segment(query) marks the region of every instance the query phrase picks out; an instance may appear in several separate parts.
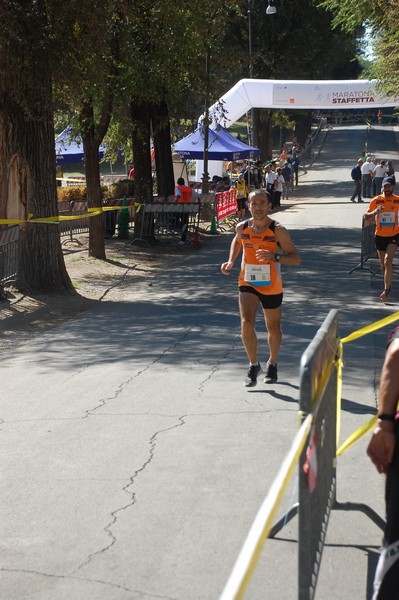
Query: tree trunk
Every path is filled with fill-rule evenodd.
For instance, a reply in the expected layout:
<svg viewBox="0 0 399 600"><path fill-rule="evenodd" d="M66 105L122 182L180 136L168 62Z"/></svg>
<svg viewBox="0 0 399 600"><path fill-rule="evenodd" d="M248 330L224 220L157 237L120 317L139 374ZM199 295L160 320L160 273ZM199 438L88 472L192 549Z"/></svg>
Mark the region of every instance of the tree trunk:
<svg viewBox="0 0 399 600"><path fill-rule="evenodd" d="M88 209L98 208L102 206L102 195L100 183L99 152L99 145L96 140L88 136L83 136L86 179L86 185ZM106 260L104 237L103 213L90 218L89 227L89 255L101 260Z"/></svg>
<svg viewBox="0 0 399 600"><path fill-rule="evenodd" d="M300 112L296 115L296 123L294 133L299 143L304 148L307 137L311 132L312 118L312 111Z"/></svg>
<svg viewBox="0 0 399 600"><path fill-rule="evenodd" d="M130 105L130 109L132 124L132 144L135 174L135 201L144 204L151 202L153 198L153 188L151 164L150 143L150 108L148 103L144 102L137 102L133 100ZM146 240L153 240L154 238L152 219L147 218L148 214L144 210L140 210L137 215L135 222L135 235ZM144 214L146 217L143 223Z"/></svg>
<svg viewBox="0 0 399 600"><path fill-rule="evenodd" d="M259 124L258 131L259 147L261 151L261 159L265 162L272 159L273 155L272 132L272 114L271 110L256 111L261 114L260 122Z"/></svg>
<svg viewBox="0 0 399 600"><path fill-rule="evenodd" d="M168 108L165 101L161 101L160 103L152 107L152 120L154 144L158 190L158 195L166 198L170 195L174 195L174 185L175 187L172 155L171 148L171 140L169 114Z"/></svg>
<svg viewBox="0 0 399 600"><path fill-rule="evenodd" d="M101 107L99 123L96 125L94 113L93 100L90 96L83 105L80 112L80 126L84 150L86 180L87 200L89 209L102 208L102 195L100 179L99 156L99 148L108 128L112 111L113 96L110 91L105 94ZM89 229L89 255L101 260L106 260L104 237L104 232L103 213L90 218Z"/></svg>
<svg viewBox="0 0 399 600"><path fill-rule="evenodd" d="M51 82L42 82L41 92L44 101L35 103L35 108L28 115L6 91L0 96L0 157L3 199L0 207L5 218L31 219L57 217L58 213L56 190L56 168L53 117L49 109L51 97ZM59 227L56 222L32 223L20 224L18 276L17 285L22 289L42 293L74 291L65 266L61 247Z"/></svg>

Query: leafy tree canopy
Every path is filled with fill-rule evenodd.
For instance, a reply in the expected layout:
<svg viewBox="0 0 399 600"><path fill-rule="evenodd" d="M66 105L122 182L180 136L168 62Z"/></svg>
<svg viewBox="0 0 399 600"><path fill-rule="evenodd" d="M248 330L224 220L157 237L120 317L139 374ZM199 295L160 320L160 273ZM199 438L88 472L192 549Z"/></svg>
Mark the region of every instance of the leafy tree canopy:
<svg viewBox="0 0 399 600"><path fill-rule="evenodd" d="M389 95L397 96L399 88L399 31L397 25L399 17L399 3L395 0L386 1L378 0L371 2L364 0L324 0L320 4L335 12L333 25L342 27L345 31L352 33L363 25L367 25L373 41L375 56L370 67L369 74L379 79L382 90Z"/></svg>

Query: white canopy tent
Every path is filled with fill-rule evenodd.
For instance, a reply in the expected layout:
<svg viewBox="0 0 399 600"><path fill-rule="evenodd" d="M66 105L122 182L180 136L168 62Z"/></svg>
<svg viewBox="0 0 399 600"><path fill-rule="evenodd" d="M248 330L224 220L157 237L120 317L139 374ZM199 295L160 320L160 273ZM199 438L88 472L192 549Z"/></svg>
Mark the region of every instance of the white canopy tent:
<svg viewBox="0 0 399 600"><path fill-rule="evenodd" d="M376 80L324 80L319 81L309 80L274 80L242 79L213 105L209 108L209 113L213 119L227 128L237 121L240 117L252 108L268 108L293 110L298 109L321 110L342 109L373 109L387 107L394 107L399 105L399 98L387 98L376 92ZM203 120L203 114L199 121Z"/></svg>

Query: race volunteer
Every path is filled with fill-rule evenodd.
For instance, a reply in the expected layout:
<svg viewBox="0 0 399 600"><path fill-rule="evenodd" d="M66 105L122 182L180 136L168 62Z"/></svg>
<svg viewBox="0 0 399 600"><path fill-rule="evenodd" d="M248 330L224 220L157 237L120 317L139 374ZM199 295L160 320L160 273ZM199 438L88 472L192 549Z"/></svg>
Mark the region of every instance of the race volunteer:
<svg viewBox="0 0 399 600"><path fill-rule="evenodd" d="M247 198L250 191L242 173L240 173L236 182L235 183L236 193L237 207L238 207L237 214L237 218L242 221L245 217Z"/></svg>
<svg viewBox="0 0 399 600"><path fill-rule="evenodd" d="M190 203L191 199L192 192L192 188L190 186L186 186L184 178L181 177L177 179L177 184L175 188L175 202L185 204ZM188 230L189 220L189 212L185 211L185 207L182 207L182 213L178 215L181 229L181 238L178 245L184 245L186 242Z"/></svg>

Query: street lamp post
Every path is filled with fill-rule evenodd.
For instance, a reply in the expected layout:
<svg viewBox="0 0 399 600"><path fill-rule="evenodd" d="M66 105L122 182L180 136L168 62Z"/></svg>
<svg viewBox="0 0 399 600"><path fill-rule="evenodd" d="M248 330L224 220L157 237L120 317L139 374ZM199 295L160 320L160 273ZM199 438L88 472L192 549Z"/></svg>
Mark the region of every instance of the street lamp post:
<svg viewBox="0 0 399 600"><path fill-rule="evenodd" d="M206 56L206 69L205 104L205 115L203 124L204 138L203 166L204 171L202 175L202 194L207 194L209 191L209 180L208 163L209 129L209 70L210 54L208 48Z"/></svg>
<svg viewBox="0 0 399 600"><path fill-rule="evenodd" d="M248 23L249 63L249 78L253 80L253 62L252 39L252 15L251 10L254 0L248 0ZM254 132L256 130L254 117L255 117L254 109L251 107L251 129L250 144L254 145L257 137ZM271 15L276 14L277 10L274 4L274 0L268 0L268 6L266 10L266 14Z"/></svg>

